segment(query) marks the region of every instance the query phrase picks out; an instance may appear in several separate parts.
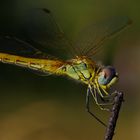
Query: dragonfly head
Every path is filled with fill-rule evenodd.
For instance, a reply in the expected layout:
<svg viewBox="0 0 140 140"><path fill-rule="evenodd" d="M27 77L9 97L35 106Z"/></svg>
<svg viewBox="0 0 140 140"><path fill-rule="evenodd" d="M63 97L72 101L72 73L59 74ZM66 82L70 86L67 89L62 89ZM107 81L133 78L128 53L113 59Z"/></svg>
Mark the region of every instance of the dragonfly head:
<svg viewBox="0 0 140 140"><path fill-rule="evenodd" d="M103 88L104 88L104 90L108 89L114 84L118 81L118 74L115 69L114 67L110 66L106 66L100 69L102 70L99 71L97 80L99 85Z"/></svg>

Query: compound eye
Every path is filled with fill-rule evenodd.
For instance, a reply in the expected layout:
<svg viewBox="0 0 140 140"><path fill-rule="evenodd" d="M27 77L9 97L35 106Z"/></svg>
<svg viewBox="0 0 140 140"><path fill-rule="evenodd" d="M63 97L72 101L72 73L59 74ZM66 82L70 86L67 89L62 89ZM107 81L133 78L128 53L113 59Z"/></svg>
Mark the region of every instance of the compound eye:
<svg viewBox="0 0 140 140"><path fill-rule="evenodd" d="M100 73L99 72L98 83L102 85L106 85L116 76L116 72L114 68L110 66L107 66L103 68L102 69Z"/></svg>

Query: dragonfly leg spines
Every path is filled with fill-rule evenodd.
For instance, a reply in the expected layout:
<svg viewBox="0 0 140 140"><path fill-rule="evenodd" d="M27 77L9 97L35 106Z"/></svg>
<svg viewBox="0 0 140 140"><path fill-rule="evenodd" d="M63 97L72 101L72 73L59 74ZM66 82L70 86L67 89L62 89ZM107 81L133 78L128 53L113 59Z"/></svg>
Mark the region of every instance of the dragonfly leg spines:
<svg viewBox="0 0 140 140"><path fill-rule="evenodd" d="M95 102L99 107L101 110L110 111L110 109L103 106L108 105L112 105L114 103L112 99L111 102L102 102L102 103L98 100L97 96L99 95L97 95L99 92L95 86L94 87L93 89L90 85L89 89L90 93L91 93L93 98L94 98ZM103 96L103 94L101 98L107 97L109 96Z"/></svg>
<svg viewBox="0 0 140 140"><path fill-rule="evenodd" d="M90 97L89 92L93 91L91 90L91 86L89 85L88 85L86 99L86 111L99 122L106 127L108 126L102 121L93 113L90 111L90 107L89 98Z"/></svg>

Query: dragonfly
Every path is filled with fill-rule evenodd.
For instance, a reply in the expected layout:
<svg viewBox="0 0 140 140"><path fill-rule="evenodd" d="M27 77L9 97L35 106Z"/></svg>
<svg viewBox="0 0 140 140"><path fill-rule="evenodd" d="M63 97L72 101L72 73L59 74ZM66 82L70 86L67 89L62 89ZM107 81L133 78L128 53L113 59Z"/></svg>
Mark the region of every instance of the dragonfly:
<svg viewBox="0 0 140 140"><path fill-rule="evenodd" d="M98 121L105 126L107 125L99 119L96 115L90 111L90 107L89 99L91 95L101 110L110 110L105 106L113 104L113 100L116 92L110 92L111 87L118 81L118 74L113 66L104 66L93 60L95 55L102 47L104 42L124 29L130 25L131 21L128 17L117 17L109 19L90 25L86 28L81 31L79 36L75 42L70 41L66 38L64 33L60 27L56 23L50 10L44 8L38 10L34 15L28 19L26 23L24 23L27 28L30 24L31 25L25 33L28 39L23 40L14 36L0 36L0 62L4 63L16 65L21 67L33 70L40 73L42 75L52 75L65 76L80 82L87 85L86 100L86 108L87 112L91 114Z"/></svg>

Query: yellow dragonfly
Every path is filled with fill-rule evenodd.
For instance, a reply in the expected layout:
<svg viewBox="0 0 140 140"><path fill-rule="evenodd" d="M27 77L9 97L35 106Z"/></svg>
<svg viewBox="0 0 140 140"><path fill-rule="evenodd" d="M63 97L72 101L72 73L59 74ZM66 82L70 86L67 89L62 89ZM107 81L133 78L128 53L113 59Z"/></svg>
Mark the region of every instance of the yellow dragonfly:
<svg viewBox="0 0 140 140"><path fill-rule="evenodd" d="M118 79L118 74L113 66L104 66L94 61L94 55L101 47L102 43L117 33L121 31L128 26L131 22L130 18L124 17L119 17L108 19L99 23L96 23L91 25L80 33L80 37L73 44L65 38L64 34L60 28L56 23L51 13L48 9L41 9L26 22L25 25L32 25L25 32L27 39L23 41L24 40L11 36L0 37L0 62L11 64L38 71L46 75L54 74L59 76L63 75L71 78L87 85L86 102L86 107L87 111L101 123L105 126L107 126L91 112L89 106L89 98L91 94L95 101L98 106L103 110L110 110L104 105L112 104L115 94L110 92L110 88L115 84ZM67 60L63 57L66 56Z"/></svg>

